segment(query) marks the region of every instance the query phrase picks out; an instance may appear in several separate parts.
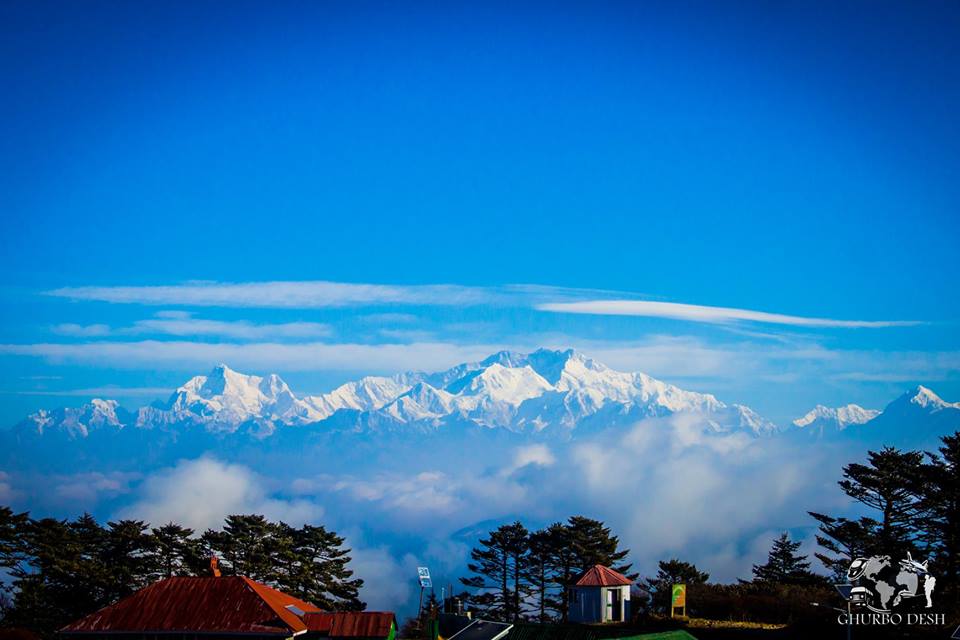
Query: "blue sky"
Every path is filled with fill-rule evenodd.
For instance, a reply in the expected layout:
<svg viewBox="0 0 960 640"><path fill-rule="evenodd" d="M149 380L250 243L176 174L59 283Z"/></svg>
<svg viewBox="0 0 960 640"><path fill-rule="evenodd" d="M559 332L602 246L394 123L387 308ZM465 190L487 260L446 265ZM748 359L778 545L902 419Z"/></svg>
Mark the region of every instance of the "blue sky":
<svg viewBox="0 0 960 640"><path fill-rule="evenodd" d="M268 9L255 3L7 3L0 6L0 207L0 421L10 425L28 411L108 394L133 406L159 396L220 360L250 372L278 371L298 391L317 392L362 373L438 368L500 348L574 346L617 368L642 370L682 386L750 405L776 421L794 417L816 403L880 406L914 383L926 383L950 401L960 399L959 295L960 126L955 112L960 94L960 10L955 3L673 3L508 4L280 3ZM610 316L608 300L674 303L881 325L845 326L722 312L629 304Z"/></svg>

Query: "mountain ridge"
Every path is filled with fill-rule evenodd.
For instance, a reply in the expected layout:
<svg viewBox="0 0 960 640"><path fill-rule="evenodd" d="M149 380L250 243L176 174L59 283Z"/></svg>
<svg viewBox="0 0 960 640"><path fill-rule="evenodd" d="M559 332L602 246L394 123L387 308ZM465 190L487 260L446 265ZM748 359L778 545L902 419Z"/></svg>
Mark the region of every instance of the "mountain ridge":
<svg viewBox="0 0 960 640"><path fill-rule="evenodd" d="M221 362L206 375L193 376L164 400L128 412L114 400L94 399L82 406L37 411L13 427L19 434L40 437L53 431L70 440L82 439L97 431L198 429L213 434L225 435L243 431L264 439L280 429L303 428L320 430L426 432L456 425L522 432L572 434L576 431L679 414L697 415L711 432L743 431L755 436L785 431L743 404L726 404L711 394L685 390L640 372L620 372L576 351L539 349L528 354L502 350L480 361L463 363L439 372L410 371L390 376L366 376L322 394L297 396L277 373L261 376L239 373ZM882 411L849 404L834 408L819 405L790 424L793 430L824 436L836 432L890 436L905 424L916 430L960 428L960 403L946 402L925 386L919 385L890 402Z"/></svg>
<svg viewBox="0 0 960 640"><path fill-rule="evenodd" d="M298 397L278 375L245 375L219 363L206 375L195 376L176 389L165 402L154 402L127 415L115 401L96 399L78 409L34 413L18 425L21 431L44 432L62 423L71 437L83 437L109 423L115 429L173 428L177 426L200 427L212 433L232 433L251 423L262 437L283 427L319 426L339 413L357 416L355 428L430 429L453 423L538 432L551 429L568 433L589 420L618 422L683 413L702 414L713 431L748 430L757 435L776 431L778 427L744 405L723 403L711 394L688 391L641 373L619 372L572 349L560 351L542 349L526 354L502 350L481 361L460 364L443 371L428 373L413 371L390 376L368 376L341 385L328 393ZM107 402L113 409L109 420L99 417L86 425L82 416L104 413L85 408Z"/></svg>

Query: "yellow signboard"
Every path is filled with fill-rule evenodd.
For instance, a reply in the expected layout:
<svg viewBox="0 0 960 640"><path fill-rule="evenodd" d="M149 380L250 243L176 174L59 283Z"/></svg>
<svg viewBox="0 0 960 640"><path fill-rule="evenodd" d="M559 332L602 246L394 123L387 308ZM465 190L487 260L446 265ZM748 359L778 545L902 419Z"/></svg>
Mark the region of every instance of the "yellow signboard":
<svg viewBox="0 0 960 640"><path fill-rule="evenodd" d="M671 618L677 615L686 616L686 584L675 584L672 586L671 599Z"/></svg>
<svg viewBox="0 0 960 640"><path fill-rule="evenodd" d="M686 592L686 588L685 584L674 584L672 590L672 606L677 607L685 607Z"/></svg>

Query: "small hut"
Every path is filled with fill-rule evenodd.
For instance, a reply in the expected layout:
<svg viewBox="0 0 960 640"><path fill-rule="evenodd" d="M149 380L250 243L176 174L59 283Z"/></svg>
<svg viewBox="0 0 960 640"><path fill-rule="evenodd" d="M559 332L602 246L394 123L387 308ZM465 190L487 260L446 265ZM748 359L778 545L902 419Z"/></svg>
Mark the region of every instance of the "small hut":
<svg viewBox="0 0 960 640"><path fill-rule="evenodd" d="M629 620L630 612L630 599L631 581L621 574L607 567L598 564L590 568L580 576L576 582L568 588L569 608L568 618L571 622L584 623L615 623Z"/></svg>

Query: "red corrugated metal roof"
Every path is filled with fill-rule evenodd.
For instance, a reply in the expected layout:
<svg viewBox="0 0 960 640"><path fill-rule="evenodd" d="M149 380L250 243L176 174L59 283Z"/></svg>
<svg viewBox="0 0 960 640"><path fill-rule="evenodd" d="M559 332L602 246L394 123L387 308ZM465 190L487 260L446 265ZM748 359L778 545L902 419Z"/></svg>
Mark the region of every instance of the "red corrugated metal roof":
<svg viewBox="0 0 960 640"><path fill-rule="evenodd" d="M320 611L315 606L244 577L233 576L229 577L174 577L161 580L110 606L104 608L62 629L63 634L86 633L127 633L172 632L278 634L283 636L306 630L306 624L285 606L292 605L306 612Z"/></svg>
<svg viewBox="0 0 960 640"><path fill-rule="evenodd" d="M321 612L317 613L309 613L303 617L309 631L323 633L332 638L387 637L395 620L394 614L390 612Z"/></svg>
<svg viewBox="0 0 960 640"><path fill-rule="evenodd" d="M607 567L597 564L589 569L576 581L575 586L624 586L633 584L630 580L621 574Z"/></svg>

